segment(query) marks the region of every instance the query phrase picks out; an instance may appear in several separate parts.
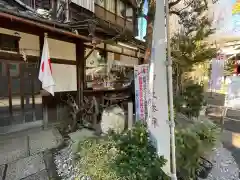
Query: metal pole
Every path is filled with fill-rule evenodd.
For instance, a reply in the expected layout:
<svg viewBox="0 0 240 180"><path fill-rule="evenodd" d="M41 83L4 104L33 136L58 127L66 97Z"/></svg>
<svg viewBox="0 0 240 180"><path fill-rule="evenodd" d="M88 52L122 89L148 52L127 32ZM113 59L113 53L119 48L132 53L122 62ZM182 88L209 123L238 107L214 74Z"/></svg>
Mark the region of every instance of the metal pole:
<svg viewBox="0 0 240 180"><path fill-rule="evenodd" d="M170 116L170 124L171 142L171 151L172 169L172 175L171 179L173 180L177 180L176 169L176 164L175 145L175 127L174 114L173 95L173 89L172 70L172 61L171 57L170 40L170 34L169 13L169 9L168 0L165 0L166 12L166 20L167 38L167 58L168 78L168 94L169 98Z"/></svg>

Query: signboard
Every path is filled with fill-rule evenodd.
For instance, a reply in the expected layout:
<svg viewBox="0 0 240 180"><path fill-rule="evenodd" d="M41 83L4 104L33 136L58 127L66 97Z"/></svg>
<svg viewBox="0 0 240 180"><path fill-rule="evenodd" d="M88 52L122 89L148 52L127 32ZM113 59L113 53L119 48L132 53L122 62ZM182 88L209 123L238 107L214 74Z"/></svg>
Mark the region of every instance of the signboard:
<svg viewBox="0 0 240 180"><path fill-rule="evenodd" d="M147 105L148 79L148 74L149 66L145 64L143 65L138 65L134 66L134 70L135 86L135 111L136 109L135 115L136 121L140 120L145 121L147 120Z"/></svg>
<svg viewBox="0 0 240 180"><path fill-rule="evenodd" d="M228 85L227 96L226 94L225 102L225 106L228 108L240 109L240 76L232 76L231 78L230 76L230 81Z"/></svg>
<svg viewBox="0 0 240 180"><path fill-rule="evenodd" d="M212 90L220 90L222 86L222 79L224 76L224 67L225 57L224 55L220 55L218 56L217 57L217 58L212 59L211 67L211 71L210 88Z"/></svg>
<svg viewBox="0 0 240 180"><path fill-rule="evenodd" d="M149 89L148 108L149 106L148 113L148 128L152 138L156 146L157 150L159 156L163 156L168 161L163 168L163 170L167 175L171 176L170 165L171 161L170 160L170 130L168 112L168 83L167 83L166 52L167 45L165 39L166 39L165 14L165 6L164 1L156 1L156 11L154 25L153 34L153 38L151 54L149 74Z"/></svg>

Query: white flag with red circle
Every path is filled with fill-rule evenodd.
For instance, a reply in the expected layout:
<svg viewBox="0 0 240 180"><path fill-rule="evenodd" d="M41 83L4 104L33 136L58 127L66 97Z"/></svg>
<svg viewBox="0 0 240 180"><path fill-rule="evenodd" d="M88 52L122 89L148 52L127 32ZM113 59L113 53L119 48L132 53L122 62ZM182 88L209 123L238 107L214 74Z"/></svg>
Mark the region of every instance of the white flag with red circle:
<svg viewBox="0 0 240 180"><path fill-rule="evenodd" d="M50 61L49 49L48 44L47 37L44 38L44 43L43 48L41 60L39 71L39 79L42 83L42 89L46 90L48 92L53 96L54 96L54 89L55 83L52 74L51 59Z"/></svg>

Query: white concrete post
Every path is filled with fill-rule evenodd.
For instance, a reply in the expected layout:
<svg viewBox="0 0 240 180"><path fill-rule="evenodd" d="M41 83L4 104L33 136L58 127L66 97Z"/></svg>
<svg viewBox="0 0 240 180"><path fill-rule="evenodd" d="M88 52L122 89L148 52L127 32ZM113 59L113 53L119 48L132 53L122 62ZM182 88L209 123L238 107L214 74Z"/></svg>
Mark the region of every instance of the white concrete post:
<svg viewBox="0 0 240 180"><path fill-rule="evenodd" d="M132 102L128 102L128 129L131 129L133 126L133 103Z"/></svg>
<svg viewBox="0 0 240 180"><path fill-rule="evenodd" d="M47 105L44 104L43 109L43 129L47 129L48 123L48 110Z"/></svg>

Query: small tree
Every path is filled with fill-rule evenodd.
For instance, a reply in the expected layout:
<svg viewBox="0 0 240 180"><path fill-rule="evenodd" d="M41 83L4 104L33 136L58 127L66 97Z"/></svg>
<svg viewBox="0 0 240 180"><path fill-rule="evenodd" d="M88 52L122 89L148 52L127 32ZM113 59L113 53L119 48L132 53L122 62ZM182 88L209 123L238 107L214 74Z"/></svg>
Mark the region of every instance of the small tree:
<svg viewBox="0 0 240 180"><path fill-rule="evenodd" d="M208 43L203 41L215 31L211 27L211 23L207 17L208 4L206 0L176 0L169 3L169 9L170 16L173 15L177 16L179 19L179 26L183 27L182 31L175 33L171 40L171 46L173 62L174 74L174 78L178 83L179 86L182 82L182 78L184 72L188 72L192 70L193 65L197 63L203 62L210 59L215 56L216 52L216 48L211 48ZM152 32L154 20L155 12L156 0L148 0L149 9L147 19L147 29L146 44L145 63L148 63L150 57L151 51L150 51L152 44ZM177 8L177 4L184 3L184 8Z"/></svg>

